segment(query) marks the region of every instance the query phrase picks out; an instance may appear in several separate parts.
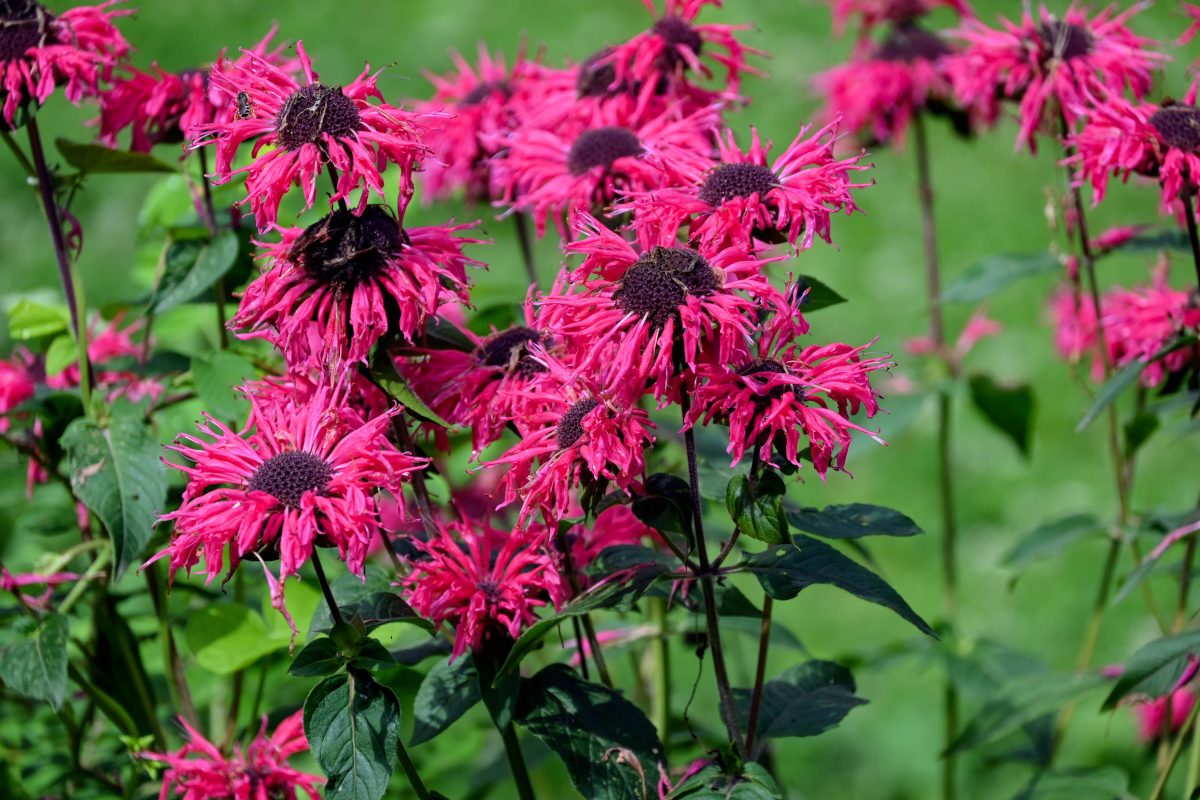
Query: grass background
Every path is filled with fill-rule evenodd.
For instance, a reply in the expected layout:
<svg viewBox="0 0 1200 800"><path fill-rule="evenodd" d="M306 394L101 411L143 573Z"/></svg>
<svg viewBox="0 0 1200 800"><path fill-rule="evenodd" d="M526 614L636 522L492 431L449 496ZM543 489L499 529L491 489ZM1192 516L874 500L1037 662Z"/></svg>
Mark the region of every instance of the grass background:
<svg viewBox="0 0 1200 800"><path fill-rule="evenodd" d="M1054 354L1044 303L1056 281L1050 276L1020 282L988 302L988 312L1006 328L1001 336L983 341L968 359L967 368L1033 386L1037 398L1032 456L1025 460L971 409L961 389L954 398L956 487L961 523L961 653L972 653L999 642L1057 670L1072 667L1107 546L1098 538L1076 546L1062 559L1035 564L1019 581L1000 561L1017 540L1044 520L1086 511L1111 520L1117 507L1100 423L1077 435L1075 425L1090 402L1088 390ZM925 618L942 617L933 404L903 395L903 378L925 385L940 378L904 350L904 341L925 331L927 316L912 152L881 149L871 153L873 186L856 194L862 213L835 218L833 248L819 243L788 267L818 277L851 301L812 315L812 341L878 342L875 347L895 354L898 365L881 384L885 446L857 441L848 463L854 478L832 472L826 484L810 476L789 494L804 505L867 502L899 508L929 531L919 539L872 542L877 568ZM221 47L249 46L278 20L282 39L302 40L326 83L349 81L366 63L385 69L378 84L390 102L432 93L421 72L449 70L449 48L472 54L479 42L511 55L525 41L553 64L576 60L642 29L650 18L635 0L595 4L505 0L327 6L314 4L167 3L156 0L119 23L143 67L153 60L172 71L211 61ZM855 661L860 694L872 702L817 739L782 740L774 752L774 766L789 798L922 798L935 796L939 773L941 673L929 649L895 614L818 586L776 611L816 657ZM958 140L939 124L932 129L933 169L942 256L947 280L987 254L1043 250L1054 238L1046 221L1047 191L1062 184L1051 139L1037 157L1013 152L1016 127L1007 121L972 142ZM742 40L769 53L764 76L745 81L750 107L731 114L728 122L743 140L751 124L783 148L818 105L808 86L811 75L844 59L850 43L831 39L828 10L820 4L727 0L725 8L705 10L703 21L750 24ZM76 208L86 235L81 267L91 308L139 295L147 279L135 213L155 177L98 176L91 179ZM34 192L10 160L0 162L0 252L3 296L57 296L57 274ZM1195 438L1184 438L1184 420L1176 413L1143 451L1133 494L1134 509L1188 510L1196 500ZM1077 766L1121 765L1135 773L1135 787L1145 791L1147 751L1135 742L1128 710L1102 716L1094 696L1080 708L1059 763ZM414 750L423 769L466 791L471 779L461 769L496 751L496 744L469 719L445 742ZM483 209L484 226L496 245L474 252L492 268L478 276L477 304L519 296L523 279L512 232ZM1095 664L1119 663L1157 632L1138 596L1113 607L1106 617ZM1155 187L1116 184L1091 219L1091 229L1155 220ZM966 760L964 797L1010 797L1028 770L975 755ZM23 503L23 479L11 452L0 453L0 531L9 533ZM57 95L39 117L47 137L91 138L79 125L95 115L94 108L72 109ZM1159 41L1174 40L1185 24L1171 2L1136 16L1136 31ZM1146 281L1149 256L1131 254L1102 262L1102 283ZM734 636L730 645L734 681L747 686L753 677L754 641ZM695 660L682 645L676 652L675 709L688 702ZM1196 50L1174 54L1160 93L1182 95L1185 65L1200 55ZM438 206L413 208L416 225L482 213ZM702 725L717 721L712 695L701 691L691 710ZM1018 12L1014 1L976 3L984 20ZM559 261L554 242L539 244L540 273L547 279ZM536 778L545 797L565 778L550 764ZM947 328L956 333L973 308L950 305ZM779 672L799 657L794 651L776 650L768 674ZM1172 271L1177 287L1191 282L1191 265L1179 257ZM1153 583L1161 605L1173 608L1172 579ZM5 535L8 561L30 547ZM179 347L202 353L212 343L194 336ZM504 783L491 796L509 796Z"/></svg>

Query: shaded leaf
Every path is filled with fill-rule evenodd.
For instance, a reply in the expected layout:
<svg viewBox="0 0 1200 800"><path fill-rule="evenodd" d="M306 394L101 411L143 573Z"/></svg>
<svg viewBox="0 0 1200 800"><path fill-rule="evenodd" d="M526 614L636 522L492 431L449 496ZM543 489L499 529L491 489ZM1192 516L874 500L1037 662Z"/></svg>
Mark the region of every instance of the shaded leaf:
<svg viewBox="0 0 1200 800"><path fill-rule="evenodd" d="M966 725L959 737L947 750L947 754L958 753L988 742L1014 731L1046 715L1058 712L1061 708L1085 694L1107 685L1112 679L1096 674L1050 674L1020 677L1001 686Z"/></svg>
<svg viewBox="0 0 1200 800"><path fill-rule="evenodd" d="M977 302L987 298L1021 279L1041 274L1055 272L1061 268L1055 254L1045 251L1024 254L999 254L987 257L969 266L941 294L939 302Z"/></svg>
<svg viewBox="0 0 1200 800"><path fill-rule="evenodd" d="M250 361L230 351L222 350L205 357L193 358L190 366L197 395L202 402L206 412L221 420L240 422L248 416L250 402L235 388L244 385L247 380L257 376L257 369Z"/></svg>
<svg viewBox="0 0 1200 800"><path fill-rule="evenodd" d="M1129 778L1123 770L1114 766L1106 766L1091 770L1079 769L1051 771L1037 775L1026 790L1013 800L1117 800L1128 796Z"/></svg>
<svg viewBox="0 0 1200 800"><path fill-rule="evenodd" d="M433 739L480 701L480 689L476 672L470 656L459 656L452 664L449 659L438 661L425 677L417 692L413 705L414 728L410 744L414 746Z"/></svg>
<svg viewBox="0 0 1200 800"><path fill-rule="evenodd" d="M658 531L690 538L692 509L689 483L677 476L667 473L653 473L647 477L642 492L634 493L631 509L638 519Z"/></svg>
<svg viewBox="0 0 1200 800"><path fill-rule="evenodd" d="M748 634L756 639L761 637L762 611L736 587L730 584L720 583L715 587L718 613L722 630L734 630ZM779 620L775 620L770 629L769 640L773 644L807 652L801 641Z"/></svg>
<svg viewBox="0 0 1200 800"><path fill-rule="evenodd" d="M816 660L796 665L764 684L757 731L761 737L801 737L818 735L836 726L854 707L865 704L869 701L855 695L856 686L850 671L842 665L827 661ZM752 692L748 689L734 688L734 698L736 711L744 731L748 723Z"/></svg>
<svg viewBox="0 0 1200 800"><path fill-rule="evenodd" d="M196 609L189 615L185 628L185 636L189 647L199 664L208 671L228 676L254 663L265 655L289 647L290 637L271 636L263 617L247 606L235 603L213 603ZM304 650L321 641L317 639Z"/></svg>
<svg viewBox="0 0 1200 800"><path fill-rule="evenodd" d="M236 232L228 230L219 234L209 243L202 246L190 267L181 275L177 275L168 286L165 278L156 289L151 308L154 312L159 313L192 300L210 289L217 280L224 277L234 265L238 254L239 242Z"/></svg>
<svg viewBox="0 0 1200 800"><path fill-rule="evenodd" d="M1159 418L1154 412L1142 410L1123 425L1125 459L1129 460L1133 458L1150 437L1160 426Z"/></svg>
<svg viewBox="0 0 1200 800"><path fill-rule="evenodd" d="M678 786L667 796L667 800L780 800L782 795L770 773L758 763L744 763L742 775L724 775L718 766L712 765L705 767Z"/></svg>
<svg viewBox="0 0 1200 800"><path fill-rule="evenodd" d="M20 633L20 639L0 657L0 677L9 688L21 695L38 700L47 700L56 711L61 707L65 694L67 680L69 623L64 614L50 613L45 616L37 626L30 625L28 629Z"/></svg>
<svg viewBox="0 0 1200 800"><path fill-rule="evenodd" d="M740 565L753 573L768 594L777 600L786 600L796 596L801 590L812 584L830 584L870 602L890 608L927 635L937 637L929 626L892 587L876 574L858 564L829 545L807 536L799 535L790 543L770 547L761 553L744 555Z"/></svg>
<svg viewBox="0 0 1200 800"><path fill-rule="evenodd" d="M972 400L975 406L990 424L1010 439L1024 456L1028 457L1034 405L1033 390L1027 385L1007 387L996 383L989 375L977 373L970 376L968 383Z"/></svg>
<svg viewBox="0 0 1200 800"><path fill-rule="evenodd" d="M123 400L112 406L112 416L107 429L91 419L79 418L71 422L62 437L73 492L102 522L108 531L114 547L113 581L118 581L130 565L141 562L145 548L152 537L157 515L165 507L167 483L160 457L162 453L161 445L135 408Z"/></svg>
<svg viewBox="0 0 1200 800"><path fill-rule="evenodd" d="M737 475L730 482L726 491L726 506L731 518L744 535L771 544L777 544L785 540L788 532L780 494L764 491L761 483L753 488L747 475Z"/></svg>
<svg viewBox="0 0 1200 800"><path fill-rule="evenodd" d="M420 616L397 594L390 574L376 565L367 565L362 578L348 572L342 574L331 582L331 590L344 619L351 620L357 616L363 624L363 631L369 631L390 623L403 623L415 625L432 633L434 624ZM322 603L316 607L309 630L327 632L333 625L327 605Z"/></svg>
<svg viewBox="0 0 1200 800"><path fill-rule="evenodd" d="M798 275L793 291L797 296L807 290L799 304L800 311L806 314L841 303L846 302L846 299L824 283L811 276L805 275Z"/></svg>
<svg viewBox="0 0 1200 800"><path fill-rule="evenodd" d="M1092 514L1077 514L1040 525L1024 537L1004 556L1003 565L1016 570L1021 570L1038 559L1056 557L1062 553L1066 547L1077 541L1103 532L1103 527Z"/></svg>
<svg viewBox="0 0 1200 800"><path fill-rule="evenodd" d="M341 656L340 648L329 636L322 636L308 643L297 653L287 671L291 675L301 677L312 677L329 675L341 669L348 661Z"/></svg>
<svg viewBox="0 0 1200 800"><path fill-rule="evenodd" d="M662 750L655 729L639 708L611 689L582 679L564 665L556 664L545 668L523 683L516 721L541 740L562 759L574 786L589 800L623 800L646 796L653 792Z"/></svg>
<svg viewBox="0 0 1200 800"><path fill-rule="evenodd" d="M94 650L87 666L94 690L88 697L97 697L97 706L119 725L133 724L138 735L158 734L157 712L159 707L154 689L142 660L140 644L123 612L118 606L119 599L116 595L109 593L98 597L93 606ZM72 674L71 680L78 682L76 675ZM103 693L101 698L95 691Z"/></svg>
<svg viewBox="0 0 1200 800"><path fill-rule="evenodd" d="M55 139L56 147L67 163L83 174L112 173L175 173L179 170L148 153L117 150L100 145L76 142L60 137Z"/></svg>
<svg viewBox="0 0 1200 800"><path fill-rule="evenodd" d="M74 337L69 334L61 334L52 340L46 352L44 365L46 376L56 376L72 364L77 362L78 349Z"/></svg>
<svg viewBox="0 0 1200 800"><path fill-rule="evenodd" d="M379 350L372 359L370 367L370 376L390 398L404 406L407 411L424 420L447 428L452 426L433 411L426 404L411 388L407 382L399 373L394 363L383 350Z"/></svg>
<svg viewBox="0 0 1200 800"><path fill-rule="evenodd" d="M889 508L868 504L855 503L842 505L830 505L819 511L815 508L788 509L787 522L791 526L811 534L834 539L848 539L876 535L905 537L924 533L912 519L897 511Z"/></svg>
<svg viewBox="0 0 1200 800"><path fill-rule="evenodd" d="M1200 629L1156 639L1136 651L1126 662L1122 672L1102 706L1102 710L1112 709L1124 698L1132 694L1142 695L1154 698L1168 694L1182 675L1187 665L1189 654L1200 654Z"/></svg>
<svg viewBox="0 0 1200 800"><path fill-rule="evenodd" d="M1148 359L1136 359L1123 367L1100 388L1092 404L1076 427L1076 432L1081 432L1116 400L1123 391L1134 384L1147 364L1160 359L1177 350L1191 345L1197 342L1195 334L1180 337L1168 343Z"/></svg>
<svg viewBox="0 0 1200 800"><path fill-rule="evenodd" d="M304 703L303 726L314 756L328 777L324 795L327 800L379 800L386 792L396 760L400 718L400 705L392 691L376 682L369 674L354 671L325 679L312 690Z"/></svg>

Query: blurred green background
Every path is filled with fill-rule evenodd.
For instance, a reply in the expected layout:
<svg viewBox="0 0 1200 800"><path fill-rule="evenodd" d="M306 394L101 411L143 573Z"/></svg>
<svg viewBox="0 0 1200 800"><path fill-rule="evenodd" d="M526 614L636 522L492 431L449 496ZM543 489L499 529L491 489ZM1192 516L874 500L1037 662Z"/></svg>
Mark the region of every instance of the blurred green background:
<svg viewBox="0 0 1200 800"><path fill-rule="evenodd" d="M1033 386L1036 396L1034 444L1028 460L982 420L959 390L954 399L955 480L961 527L961 652L970 653L994 641L1061 671L1073 666L1107 545L1094 537L1059 559L1036 563L1017 581L1001 560L1017 541L1041 522L1082 511L1110 521L1117 509L1101 423L1077 435L1074 428L1090 401L1089 390L1055 355L1044 303L1057 278L1045 276L1016 284L987 302L988 313L1005 326L1001 336L984 340L967 360L967 368ZM855 194L862 213L834 218L834 248L820 243L786 267L818 277L851 301L812 315L812 342L843 341L893 353L899 365L878 384L889 416L876 417L888 446L859 438L846 464L855 476L832 473L824 484L808 471L789 495L804 505L867 502L898 508L928 530L924 537L870 543L877 568L926 619L942 618L933 405L905 394L906 383L928 385L941 379L905 350L906 339L925 333L927 318L913 152L881 148L870 155L874 185ZM253 4L216 0L193 4L152 1L118 24L138 50L135 63L179 70L212 61L219 49L251 45L277 20L283 40L302 39L325 83L349 81L369 61L389 102L432 94L422 71L448 71L450 48L472 57L478 42L510 55L523 43L544 50L547 64L580 59L645 27L650 18L637 0L554 4L529 0L459 0L454 3ZM929 646L893 613L824 587L813 587L776 611L814 656L855 663L860 694L872 701L821 738L779 741L772 762L788 798L933 798L940 772L942 672ZM932 128L933 168L942 258L947 281L984 255L1042 250L1056 237L1047 227L1048 192L1063 183L1050 138L1037 157L1013 151L1016 127L1007 121L973 141L957 140L939 123ZM818 3L727 1L724 9L706 9L700 21L749 24L742 41L771 55L757 62L768 74L744 82L751 104L727 118L742 142L753 124L782 149L819 104L808 87L812 75L845 59L851 43L831 39L829 9ZM92 177L75 208L86 235L81 267L90 308L140 295L149 275L139 260L136 213L155 177ZM10 160L0 160L2 295L57 297L57 273L34 191ZM1176 411L1141 454L1133 496L1135 510L1185 511L1196 505L1195 438L1185 438L1186 420ZM1095 694L1081 705L1059 764L1066 766L1118 765L1134 773L1134 790L1147 791L1149 752L1136 742L1129 711L1101 714ZM413 206L410 225L478 217L496 244L473 252L492 267L478 276L477 305L517 298L524 289L511 223L494 221L489 210ZM439 773L462 783L462 770L499 746L467 721L445 742L413 750L436 787ZM1136 595L1109 610L1094 664L1118 663L1158 632ZM1027 768L985 757L1011 749L1011 740L965 758L963 798L1010 798L1028 774ZM1090 216L1093 232L1117 224L1156 221L1157 189L1113 183L1109 199ZM0 452L0 525L7 561L29 551L30 542L12 542L12 525L24 502L23 472L11 451ZM58 94L40 116L46 137L91 138L79 125L95 116L95 107L72 109ZM1133 18L1136 31L1164 43L1173 40L1186 24L1173 3L1166 2ZM1150 253L1112 257L1101 265L1101 283L1147 281ZM734 683L748 686L753 679L754 639L730 637ZM1183 94L1185 66L1200 54L1177 51L1155 96ZM681 645L675 660L676 710L688 701L696 662ZM544 283L559 261L555 241L542 241L537 252ZM703 689L691 711L704 724L716 724L714 697ZM1020 11L1017 1L976 3L984 20ZM948 328L955 334L974 307L947 306ZM563 776L555 766L536 777L546 798ZM1174 580L1153 582L1161 605L1172 609ZM800 654L774 651L768 675L788 667ZM1172 283L1189 283L1192 265L1176 256ZM165 146L157 155L170 160L177 153ZM194 353L212 345L201 340L192 343ZM509 795L503 783L490 797ZM967 714L979 704L968 695Z"/></svg>

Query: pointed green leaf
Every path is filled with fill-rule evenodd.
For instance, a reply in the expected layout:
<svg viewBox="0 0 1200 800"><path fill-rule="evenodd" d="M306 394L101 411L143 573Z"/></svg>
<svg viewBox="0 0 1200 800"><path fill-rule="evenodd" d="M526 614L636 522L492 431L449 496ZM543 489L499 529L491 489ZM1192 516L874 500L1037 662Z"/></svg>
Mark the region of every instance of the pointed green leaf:
<svg viewBox="0 0 1200 800"><path fill-rule="evenodd" d="M185 629L187 643L200 666L213 673L224 675L232 674L254 663L266 655L289 646L291 637L271 636L265 621L257 612L244 605L235 603L213 603L197 609L189 615Z"/></svg>
<svg viewBox="0 0 1200 800"><path fill-rule="evenodd" d="M448 658L437 662L423 680L416 695L413 708L414 728L410 744L414 746L433 739L480 701L480 689L474 665L470 657L463 655L451 662Z"/></svg>
<svg viewBox="0 0 1200 800"><path fill-rule="evenodd" d="M1046 715L1055 713L1081 696L1105 686L1112 680L1102 675L1089 673L1079 674L1062 674L1024 675L1002 685L968 723L956 741L947 750L948 754L958 753L988 742L1014 731Z"/></svg>
<svg viewBox="0 0 1200 800"><path fill-rule="evenodd" d="M582 679L566 665L556 664L544 669L523 683L516 721L555 752L563 762L574 785L587 800L625 800L647 796L653 789L663 751L654 728L641 710L614 690Z"/></svg>
<svg viewBox="0 0 1200 800"><path fill-rule="evenodd" d="M62 137L54 139L56 146L65 161L82 174L109 173L171 173L178 172L177 168L166 163L148 153L117 150L100 145L75 142Z"/></svg>
<svg viewBox="0 0 1200 800"><path fill-rule="evenodd" d="M1033 416L1034 400L1032 389L1028 385L1002 386L985 374L977 373L970 376L968 383L973 404L990 424L1010 439L1024 456L1028 457Z"/></svg>
<svg viewBox="0 0 1200 800"><path fill-rule="evenodd" d="M710 765L691 776L667 795L666 800L779 800L783 797L776 783L768 771L758 763L749 762L743 765L743 773L738 775L723 775L717 765Z"/></svg>
<svg viewBox="0 0 1200 800"><path fill-rule="evenodd" d="M1120 676L1104 702L1102 710L1114 708L1126 696L1134 694L1156 698L1169 693L1186 669L1189 655L1200 655L1200 629L1156 639L1141 648L1128 659Z"/></svg>
<svg viewBox="0 0 1200 800"><path fill-rule="evenodd" d="M77 362L78 350L74 337L69 334L61 334L53 339L46 351L45 362L45 372L47 376L56 376L72 364Z"/></svg>
<svg viewBox="0 0 1200 800"><path fill-rule="evenodd" d="M230 351L218 351L208 356L192 358L190 366L197 395L203 404L205 411L220 420L241 422L246 419L249 411L249 401L235 387L243 386L247 380L257 376L258 370L250 361Z"/></svg>
<svg viewBox="0 0 1200 800"><path fill-rule="evenodd" d="M876 574L858 564L829 545L807 536L799 535L790 543L770 547L761 553L744 555L740 566L753 573L769 596L781 600L791 599L807 586L820 583L833 585L862 599L890 608L923 632L936 638L932 629L891 586Z"/></svg>
<svg viewBox="0 0 1200 800"><path fill-rule="evenodd" d="M785 540L787 533L787 526L782 505L782 499L779 494L763 491L761 487L752 487L747 475L736 475L728 485L726 495L726 505L731 518L744 535L771 544L777 544Z"/></svg>
<svg viewBox="0 0 1200 800"><path fill-rule="evenodd" d="M1001 254L990 256L968 267L942 292L938 302L977 302L987 298L1023 278L1059 271L1060 267L1057 257L1048 250L1025 254Z"/></svg>
<svg viewBox="0 0 1200 800"><path fill-rule="evenodd" d="M846 299L824 283L811 276L801 275L796 278L794 291L797 296L806 291L799 305L800 311L806 314L841 303L846 302Z"/></svg>
<svg viewBox="0 0 1200 800"><path fill-rule="evenodd" d="M855 695L856 686L850 671L842 665L827 661L815 660L796 665L764 684L757 729L760 737L802 737L818 735L838 725L855 706L865 705L868 701ZM748 723L752 694L752 690L734 688L734 701L739 720L744 729Z"/></svg>
<svg viewBox="0 0 1200 800"><path fill-rule="evenodd" d="M224 277L234 265L237 259L239 242L236 232L228 230L218 234L210 243L200 249L191 267L168 286L159 285L152 304L152 310L158 313L194 299L210 289L217 280Z"/></svg>
<svg viewBox="0 0 1200 800"><path fill-rule="evenodd" d="M1017 570L1021 570L1038 559L1055 557L1061 554L1066 547L1077 541L1102 533L1104 528L1092 514L1076 514L1040 525L1019 541L1005 556L1002 563L1007 567Z"/></svg>
<svg viewBox="0 0 1200 800"><path fill-rule="evenodd" d="M1160 359L1181 348L1193 345L1198 341L1198 337L1194 335L1181 336L1165 345L1148 359L1136 359L1125 366L1109 379L1099 390L1093 402L1076 428L1076 432L1081 432L1114 402L1124 391L1135 383L1146 365Z"/></svg>
<svg viewBox="0 0 1200 800"><path fill-rule="evenodd" d="M112 408L112 416L107 428L90 419L80 418L70 423L62 437L72 488L77 497L98 516L108 531L114 546L113 581L119 580L129 566L141 563L145 548L152 537L157 513L166 509L166 478L161 460L162 447L135 407L119 400Z"/></svg>
<svg viewBox="0 0 1200 800"><path fill-rule="evenodd" d="M389 623L401 623L412 624L432 633L434 628L431 622L420 617L396 592L391 574L376 565L367 565L363 578L346 571L331 582L331 590L344 619L350 620L357 616L363 624L363 629L368 632ZM321 603L315 610L310 627L311 631L328 631L333 625L326 603Z"/></svg>
<svg viewBox="0 0 1200 800"><path fill-rule="evenodd" d="M35 699L49 701L56 711L61 707L65 694L68 666L68 645L69 627L67 618L62 614L52 613L44 617L39 625L31 625L20 636L16 644L6 651L0 659L0 677L9 688L21 695Z"/></svg>
<svg viewBox="0 0 1200 800"><path fill-rule="evenodd" d="M876 535L905 537L924 533L912 519L893 509L868 504L854 503L842 505L830 505L819 511L815 508L789 509L786 516L789 525L805 532L832 539L848 539Z"/></svg>
<svg viewBox="0 0 1200 800"><path fill-rule="evenodd" d="M322 636L308 643L297 653L287 671L291 675L299 677L313 677L329 675L341 669L348 661L341 656L340 648L329 636Z"/></svg>
<svg viewBox="0 0 1200 800"><path fill-rule="evenodd" d="M1159 427L1160 423L1158 415L1150 411L1143 410L1137 414L1123 425L1125 459L1131 460L1150 437Z"/></svg>
<svg viewBox="0 0 1200 800"><path fill-rule="evenodd" d="M396 762L401 706L392 691L376 682L368 673L354 672L329 677L312 689L305 702L303 727L313 753L328 779L325 789L326 800L379 800L385 794Z"/></svg>
<svg viewBox="0 0 1200 800"><path fill-rule="evenodd" d="M7 313L9 337L18 340L29 340L70 330L70 315L68 310L61 306L46 306L26 300L19 300Z"/></svg>
<svg viewBox="0 0 1200 800"><path fill-rule="evenodd" d="M407 382L400 374L386 352L378 351L371 361L370 372L372 379L388 394L391 399L403 405L406 410L419 418L447 428L452 426L432 410L411 388Z"/></svg>
<svg viewBox="0 0 1200 800"><path fill-rule="evenodd" d="M1038 774L1031 782L1027 790L1013 800L1126 800L1129 796L1129 776L1117 766L1104 766L1096 769L1053 770Z"/></svg>

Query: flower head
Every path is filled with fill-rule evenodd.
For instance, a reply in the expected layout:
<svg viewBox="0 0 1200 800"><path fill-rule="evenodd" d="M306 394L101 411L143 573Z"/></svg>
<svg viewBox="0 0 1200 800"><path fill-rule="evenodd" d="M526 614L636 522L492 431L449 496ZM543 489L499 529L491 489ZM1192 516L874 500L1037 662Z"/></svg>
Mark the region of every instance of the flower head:
<svg viewBox="0 0 1200 800"><path fill-rule="evenodd" d="M192 464L168 463L189 477L180 508L160 518L173 521L175 532L168 546L150 560L168 556L172 580L177 569L191 570L203 556L208 582L223 570L225 546L229 546L230 573L243 558L280 559L279 579L295 574L317 546L334 546L352 573L362 575L367 548L379 525L375 493L387 490L402 504L401 481L427 461L398 451L385 436L393 411L365 421L347 404L345 386L318 386L309 391L266 383L246 390L252 408L246 427L238 434L209 415L197 427L209 440L183 435L170 447ZM284 614L282 585L267 571L274 605Z"/></svg>
<svg viewBox="0 0 1200 800"><path fill-rule="evenodd" d="M966 0L829 0L832 12L834 33L839 36L843 35L850 21L857 16L857 23L860 29L859 35L864 39L869 36L874 27L887 23L902 25L913 22L940 6L949 7L963 17L971 18L975 15Z"/></svg>
<svg viewBox="0 0 1200 800"><path fill-rule="evenodd" d="M40 105L52 94L59 83L65 82L65 96L76 106L82 98L99 95L101 80L109 79L117 61L128 52L129 46L113 24L113 18L133 13L127 10L107 10L116 0L96 6L81 6L56 15L34 0L7 0L0 9L0 78L3 82L3 117L6 127L12 128L18 109L30 99Z"/></svg>
<svg viewBox="0 0 1200 800"><path fill-rule="evenodd" d="M989 123L999 115L999 99L1019 101L1019 130L1017 145L1036 149L1036 134L1048 124L1047 114L1061 112L1068 126L1073 125L1090 98L1128 90L1139 98L1151 89L1152 71L1165 63L1166 55L1150 49L1156 43L1134 34L1125 23L1143 7L1138 4L1114 16L1112 8L1105 8L1089 19L1084 10L1072 5L1061 20L1039 5L1036 17L1027 6L1018 24L1001 18L1001 29L992 29L976 20L967 20L955 35L965 41L966 47L948 60L948 71L960 101L967 107L976 108Z"/></svg>
<svg viewBox="0 0 1200 800"><path fill-rule="evenodd" d="M515 639L538 618L534 610L549 603L557 610L567 599L568 591L556 568L554 554L547 549L549 538L545 529L535 526L528 529L497 530L488 523L462 520L439 526L438 532L426 541L414 540L413 545L427 557L414 562L412 572L403 579L407 601L415 611L439 625L448 622L456 627L451 659L456 658L468 649L479 650L498 632Z"/></svg>
<svg viewBox="0 0 1200 800"><path fill-rule="evenodd" d="M352 362L365 360L372 346L386 334L410 340L442 303L456 299L466 303L469 284L465 270L467 265L482 266L462 253L463 245L482 241L456 235L472 225L402 228L386 206L372 204L357 215L339 209L304 229L283 228L279 243L262 245L275 264L248 286L230 327L247 331L244 336L271 338L295 364L308 353L309 322L316 321L321 337L322 363L344 358Z"/></svg>
<svg viewBox="0 0 1200 800"><path fill-rule="evenodd" d="M142 758L164 762L168 766L164 774L160 800L166 800L169 794L184 800L263 800L267 798L282 800L297 800L299 791L303 790L311 800L320 800L319 785L325 782L324 778L295 770L286 763L289 756L310 749L302 725L302 709L282 720L269 738L266 734L267 719L264 714L259 732L246 750L236 745L232 755L225 755L217 745L209 741L183 719L179 720L190 741L175 752L162 754L150 752L140 753Z"/></svg>
<svg viewBox="0 0 1200 800"><path fill-rule="evenodd" d="M372 192L383 197L383 172L389 162L400 167L399 208L404 209L413 192L412 175L417 160L429 150L420 140L416 115L384 103L368 66L355 80L343 87L321 84L301 43L295 45L306 83L302 85L269 59L248 53L244 64L219 62L211 74L212 85L235 103L245 103L230 116L199 127L195 132L193 147L216 141L216 175L219 183L245 171L248 198L260 231L275 223L281 199L293 185L301 187L307 209L315 203L317 180L327 168L338 174L330 205L359 191L357 211L361 213ZM234 168L234 159L240 143L256 137L250 166Z"/></svg>

